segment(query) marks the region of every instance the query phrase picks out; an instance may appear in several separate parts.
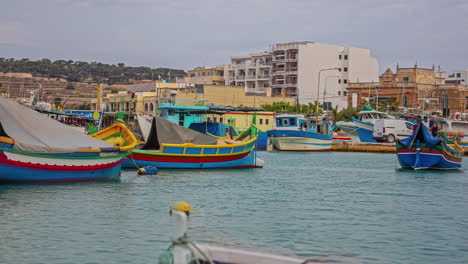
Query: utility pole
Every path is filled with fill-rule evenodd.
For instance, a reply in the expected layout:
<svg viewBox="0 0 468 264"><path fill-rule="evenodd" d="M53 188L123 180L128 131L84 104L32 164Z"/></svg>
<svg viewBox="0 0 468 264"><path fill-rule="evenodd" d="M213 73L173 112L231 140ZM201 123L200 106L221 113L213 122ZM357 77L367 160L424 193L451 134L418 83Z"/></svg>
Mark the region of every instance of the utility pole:
<svg viewBox="0 0 468 264"><path fill-rule="evenodd" d="M323 69L319 70L318 75L318 79L317 96L317 100L316 111L318 114L319 110L319 106L320 90L320 75L322 71L334 70L338 70L340 68L334 67L336 68L331 68Z"/></svg>
<svg viewBox="0 0 468 264"><path fill-rule="evenodd" d="M443 102L443 116L446 117L448 116L447 101L446 87L444 86Z"/></svg>
<svg viewBox="0 0 468 264"><path fill-rule="evenodd" d="M380 87L376 86L376 111L378 111L379 97L379 88Z"/></svg>

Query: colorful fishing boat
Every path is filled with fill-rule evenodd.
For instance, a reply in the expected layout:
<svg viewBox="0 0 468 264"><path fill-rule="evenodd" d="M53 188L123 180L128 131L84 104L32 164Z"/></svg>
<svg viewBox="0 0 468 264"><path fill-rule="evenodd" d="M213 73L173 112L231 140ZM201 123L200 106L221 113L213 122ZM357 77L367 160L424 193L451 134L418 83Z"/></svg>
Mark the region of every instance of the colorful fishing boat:
<svg viewBox="0 0 468 264"><path fill-rule="evenodd" d="M159 169L197 169L220 168L250 168L261 167L264 162L256 158L255 145L257 139L256 132L256 128L252 127L232 140L226 139L219 139L205 135L193 130L180 126L169 121L158 117L154 117L151 122L150 129L147 140L141 148L133 150L131 155L123 162L123 167L128 168L135 168L147 166L157 167ZM140 128L148 127L146 119L139 119L140 124Z"/></svg>
<svg viewBox="0 0 468 264"><path fill-rule="evenodd" d="M0 98L0 183L9 183L62 182L99 180L119 176L121 172L121 163L128 152L111 144L85 135L80 132L29 108L10 101L4 98Z"/></svg>
<svg viewBox="0 0 468 264"><path fill-rule="evenodd" d="M403 168L410 168L418 170L423 169L457 169L461 167L464 153L463 149L456 140L459 138L455 137L453 141L448 138L443 130L438 133L437 136L433 136L426 126L419 122L417 127L411 136L402 140L397 140L396 146L398 159L400 164Z"/></svg>
<svg viewBox="0 0 468 264"><path fill-rule="evenodd" d="M333 133L330 125L325 120L321 120L316 116L313 121L309 120L303 114L284 114L276 116L276 129L267 131L268 138L271 145L276 149L282 151L331 151Z"/></svg>
<svg viewBox="0 0 468 264"><path fill-rule="evenodd" d="M95 133L90 136L113 144L114 147L119 147L123 151L130 151L134 149L138 144L144 143L144 142L137 140L134 134L127 127L123 121L118 120L118 121L110 126Z"/></svg>

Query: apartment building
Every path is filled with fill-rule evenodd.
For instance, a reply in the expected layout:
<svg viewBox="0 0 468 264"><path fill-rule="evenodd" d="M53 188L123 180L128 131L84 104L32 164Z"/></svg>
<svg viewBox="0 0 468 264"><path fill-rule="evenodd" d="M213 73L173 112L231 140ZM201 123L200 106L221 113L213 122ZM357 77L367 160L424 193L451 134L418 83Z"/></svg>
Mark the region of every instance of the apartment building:
<svg viewBox="0 0 468 264"><path fill-rule="evenodd" d="M347 86L349 82L368 82L377 81L379 76L378 61L371 57L369 49L343 47L335 45L307 42L292 42L273 45L271 51L241 56L231 57L231 63L225 66L225 84L245 87L246 93L257 94L266 94L271 96L292 97L300 104L305 104L318 101L329 108L337 106L341 109L347 107Z"/></svg>
<svg viewBox="0 0 468 264"><path fill-rule="evenodd" d="M266 93L265 88L270 88L270 77L272 61L272 56L270 52L263 52L259 53L256 53L245 56L237 56L231 57L231 64L226 64L224 72L225 85L232 86L237 86L244 87L247 94L252 94L265 95Z"/></svg>

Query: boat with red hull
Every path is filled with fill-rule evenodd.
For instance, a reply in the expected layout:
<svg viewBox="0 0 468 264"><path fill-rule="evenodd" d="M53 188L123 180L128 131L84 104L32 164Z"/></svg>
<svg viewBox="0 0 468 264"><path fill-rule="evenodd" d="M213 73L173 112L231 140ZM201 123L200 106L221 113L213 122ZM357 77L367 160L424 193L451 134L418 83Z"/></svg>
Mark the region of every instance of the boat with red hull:
<svg viewBox="0 0 468 264"><path fill-rule="evenodd" d="M55 182L86 181L106 179L119 176L121 172L121 164L123 160L129 153L109 143L84 135L78 131L22 105L0 98L0 183L32 183Z"/></svg>
<svg viewBox="0 0 468 264"><path fill-rule="evenodd" d="M134 149L128 157L123 161L123 168L136 168L148 166L156 167L159 169L203 169L226 168L252 168L261 167L263 162L256 158L255 148L257 137L256 132L256 128L252 127L234 139L230 139L216 138L205 135L193 130L180 126L169 121L158 117L154 117L151 122L151 126L141 125L139 127L150 127L150 132L145 144L139 148ZM147 122L142 119L141 122Z"/></svg>

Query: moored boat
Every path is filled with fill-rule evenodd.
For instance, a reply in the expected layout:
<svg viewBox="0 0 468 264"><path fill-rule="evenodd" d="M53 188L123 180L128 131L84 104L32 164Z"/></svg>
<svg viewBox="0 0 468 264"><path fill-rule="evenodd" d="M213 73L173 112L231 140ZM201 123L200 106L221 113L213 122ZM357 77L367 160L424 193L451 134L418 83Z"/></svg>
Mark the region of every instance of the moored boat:
<svg viewBox="0 0 468 264"><path fill-rule="evenodd" d="M124 122L118 120L117 122L108 127L97 132L89 136L111 143L116 147L118 147L123 151L130 151L134 149L137 145L144 142L137 140L135 136L127 127Z"/></svg>
<svg viewBox="0 0 468 264"><path fill-rule="evenodd" d="M457 169L461 167L464 153L463 149L457 141L457 136L452 141L447 137L444 131L440 131L437 136L433 136L426 126L419 122L417 127L411 136L402 140L397 140L396 146L398 159L400 164L403 168L420 169Z"/></svg>
<svg viewBox="0 0 468 264"><path fill-rule="evenodd" d="M393 116L377 111L373 109L369 106L365 106L360 110L358 119L352 117L352 122L355 127L356 132L359 137L360 142L367 143L373 143L377 142L373 137L374 125L376 120L385 119L396 119Z"/></svg>
<svg viewBox="0 0 468 264"><path fill-rule="evenodd" d="M257 139L256 132L256 128L252 127L232 140L215 138L205 135L193 130L180 126L169 121L155 116L152 121L146 142L140 149L134 149L129 157L124 161L123 166L127 168L132 168L148 166L153 166L159 169L197 169L220 168L250 168L261 167L264 162L256 158L255 145ZM143 119L139 119L140 122L148 122ZM140 127L149 127L143 123Z"/></svg>
<svg viewBox="0 0 468 264"><path fill-rule="evenodd" d="M271 145L278 150L283 151L331 151L332 139L332 132L330 127L325 120L319 120L319 117L315 117L315 120L311 122L303 114L284 114L276 116L276 125L274 130L267 131L268 139Z"/></svg>
<svg viewBox="0 0 468 264"><path fill-rule="evenodd" d="M104 179L119 176L121 171L121 163L124 157L130 153L108 143L85 135L80 132L33 110L0 97L0 183L54 182L87 181Z"/></svg>

